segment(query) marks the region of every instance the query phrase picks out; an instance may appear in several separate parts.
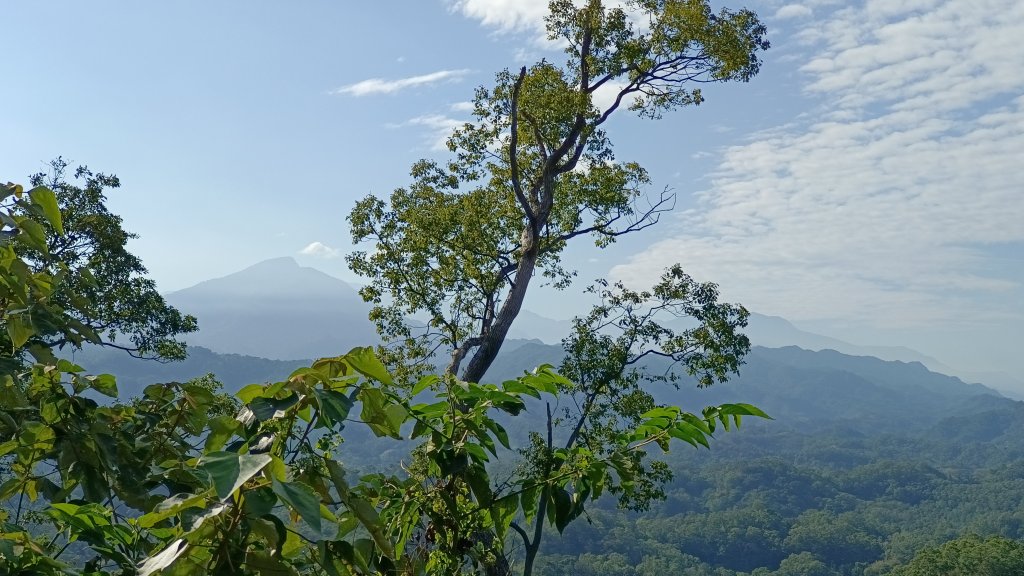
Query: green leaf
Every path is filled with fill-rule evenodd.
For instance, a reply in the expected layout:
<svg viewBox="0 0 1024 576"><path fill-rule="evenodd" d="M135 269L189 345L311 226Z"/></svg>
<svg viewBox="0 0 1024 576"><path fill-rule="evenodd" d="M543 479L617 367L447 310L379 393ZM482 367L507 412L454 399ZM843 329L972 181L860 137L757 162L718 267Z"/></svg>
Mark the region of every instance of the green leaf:
<svg viewBox="0 0 1024 576"><path fill-rule="evenodd" d="M342 425L347 418L354 403L347 395L333 390L328 390L314 389L314 393L319 403L320 418L324 420L325 424L329 427L336 423Z"/></svg>
<svg viewBox="0 0 1024 576"><path fill-rule="evenodd" d="M40 208L44 216L49 223L60 235L64 235L61 213L56 196L52 190L43 186L37 186L29 191L29 196L33 204Z"/></svg>
<svg viewBox="0 0 1024 576"><path fill-rule="evenodd" d="M19 445L18 440L9 440L0 444L0 457L4 456L9 453L15 450Z"/></svg>
<svg viewBox="0 0 1024 576"><path fill-rule="evenodd" d="M241 486L271 462L271 457L266 454L250 455L252 454L241 455L230 452L213 452L200 458L198 467L206 472L212 480L214 489L218 497L223 501L227 499Z"/></svg>
<svg viewBox="0 0 1024 576"><path fill-rule="evenodd" d="M299 576L299 572L291 564L280 558L280 553L272 554L264 550L251 549L246 553L245 568L249 571L253 571L261 576Z"/></svg>
<svg viewBox="0 0 1024 576"><path fill-rule="evenodd" d="M571 495L564 488L552 488L549 493L549 511L553 511L553 522L560 534L573 518L572 511L573 508Z"/></svg>
<svg viewBox="0 0 1024 576"><path fill-rule="evenodd" d="M504 448L510 449L510 444L508 434L504 427L503 427L495 421L490 419L485 420L485 424L492 432Z"/></svg>
<svg viewBox="0 0 1024 576"><path fill-rule="evenodd" d="M208 423L209 431L204 446L204 450L208 453L218 451L222 449L226 443L235 433L239 429L240 423L232 416L226 415L223 415L212 418Z"/></svg>
<svg viewBox="0 0 1024 576"><path fill-rule="evenodd" d="M140 528L148 529L160 522L177 514L185 509L203 506L206 500L206 494L186 494L173 496L162 502L158 505L154 511L139 517L137 521Z"/></svg>
<svg viewBox="0 0 1024 576"><path fill-rule="evenodd" d="M249 384L240 389L235 395L238 398L244 403L249 403L254 399L262 395L266 388L266 386L261 384Z"/></svg>
<svg viewBox="0 0 1024 576"><path fill-rule="evenodd" d="M746 415L759 417L767 419L772 419L770 416L758 408L750 404L742 403L736 403L732 404L724 404L718 407L720 412L720 413L730 415Z"/></svg>
<svg viewBox="0 0 1024 576"><path fill-rule="evenodd" d="M261 525L260 522L267 522L274 528L273 541L275 547L274 554L280 557L284 545L288 537L288 532L286 527L281 519L273 514L268 513L263 515L254 522L254 526Z"/></svg>
<svg viewBox="0 0 1024 576"><path fill-rule="evenodd" d="M320 508L320 497L308 486L300 482L280 482L273 478L272 487L275 494L304 520L314 531L318 539L323 537L322 528L323 530Z"/></svg>
<svg viewBox="0 0 1024 576"><path fill-rule="evenodd" d="M90 387L103 394L109 397L116 398L118 397L118 391L116 383L116 378L110 374L100 374L93 376L87 376L86 378L90 383Z"/></svg>
<svg viewBox="0 0 1024 576"><path fill-rule="evenodd" d="M361 419L366 423L377 436L387 436L401 440L400 428L409 414L401 405L392 403L384 393L374 387L360 390L359 397L362 403Z"/></svg>
<svg viewBox="0 0 1024 576"><path fill-rule="evenodd" d="M35 332L35 328L32 325L30 317L26 314L11 314L6 317L7 329L8 334L15 349L21 348Z"/></svg>
<svg viewBox="0 0 1024 576"><path fill-rule="evenodd" d="M338 461L327 459L326 463L328 471L342 501L370 534L377 546L389 557L394 557L394 552L391 542L387 537L381 525L378 512L370 503L363 499L353 497L346 480L344 469Z"/></svg>
<svg viewBox="0 0 1024 576"><path fill-rule="evenodd" d="M27 217L17 217L18 227L24 233L18 236L22 241L30 247L44 254L49 254L48 246L46 236L46 232L42 225L35 221Z"/></svg>
<svg viewBox="0 0 1024 576"><path fill-rule="evenodd" d="M463 476L481 508L487 508L491 503L493 499L493 493L491 489L489 477L483 465L476 465L471 467Z"/></svg>
<svg viewBox="0 0 1024 576"><path fill-rule="evenodd" d="M489 512L492 520L493 526L499 540L503 539L519 507L520 499L518 495L511 495L493 501L490 507Z"/></svg>
<svg viewBox="0 0 1024 576"><path fill-rule="evenodd" d="M278 498L271 488L266 486L262 486L252 490L247 490L244 495L243 508L248 515L254 517L262 517L270 513L278 503Z"/></svg>
<svg viewBox="0 0 1024 576"><path fill-rule="evenodd" d="M351 366L354 369L362 374L366 377L377 381L387 386L393 385L393 380L386 368L377 357L372 348L367 347L355 348L343 357Z"/></svg>
<svg viewBox="0 0 1024 576"><path fill-rule="evenodd" d="M535 387L527 385L527 384L520 380L511 380L503 382L502 386L505 392L512 394L526 394L539 399L541 398L541 394Z"/></svg>
<svg viewBox="0 0 1024 576"><path fill-rule="evenodd" d="M423 377L413 386L411 394L415 396L434 385L441 380L437 375L431 374Z"/></svg>
<svg viewBox="0 0 1024 576"><path fill-rule="evenodd" d="M539 505L539 501L542 493L543 485L537 484L523 490L520 495L520 503L524 513L525 523L531 524L537 513Z"/></svg>
<svg viewBox="0 0 1024 576"><path fill-rule="evenodd" d="M300 398L297 394L293 392L284 398L280 399L259 397L253 399L248 405L249 409L253 412L257 420L261 422L283 417L288 409L297 404Z"/></svg>

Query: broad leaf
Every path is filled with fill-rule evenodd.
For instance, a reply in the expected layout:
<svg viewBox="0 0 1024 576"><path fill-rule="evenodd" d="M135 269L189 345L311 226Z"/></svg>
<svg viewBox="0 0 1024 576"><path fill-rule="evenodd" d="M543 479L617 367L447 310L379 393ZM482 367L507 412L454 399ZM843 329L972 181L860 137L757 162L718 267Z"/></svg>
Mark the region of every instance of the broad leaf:
<svg viewBox="0 0 1024 576"><path fill-rule="evenodd" d="M7 329L8 334L15 349L21 348L35 332L30 319L26 314L11 314L6 317Z"/></svg>
<svg viewBox="0 0 1024 576"><path fill-rule="evenodd" d="M383 364L374 353L372 348L367 347L355 348L343 357L351 366L351 367L365 376L388 386L393 384L392 378Z"/></svg>
<svg viewBox="0 0 1024 576"><path fill-rule="evenodd" d="M320 498L310 487L300 482L280 482L276 479L273 479L272 487L275 494L304 520L314 531L318 538L323 537Z"/></svg>
<svg viewBox="0 0 1024 576"><path fill-rule="evenodd" d="M227 499L241 486L272 461L268 454L242 455L230 452L215 452L203 456L199 461L199 468L208 473L212 481L215 492L222 501Z"/></svg>
<svg viewBox="0 0 1024 576"><path fill-rule="evenodd" d="M60 235L64 235L61 213L56 196L52 190L43 186L37 186L29 191L29 195L32 202L41 209L44 217L47 221Z"/></svg>
<svg viewBox="0 0 1024 576"><path fill-rule="evenodd" d="M148 558L139 565L138 572L138 576L149 576L169 566L179 557L183 554L188 547L187 543L182 539L178 539L170 544L169 546L157 554Z"/></svg>

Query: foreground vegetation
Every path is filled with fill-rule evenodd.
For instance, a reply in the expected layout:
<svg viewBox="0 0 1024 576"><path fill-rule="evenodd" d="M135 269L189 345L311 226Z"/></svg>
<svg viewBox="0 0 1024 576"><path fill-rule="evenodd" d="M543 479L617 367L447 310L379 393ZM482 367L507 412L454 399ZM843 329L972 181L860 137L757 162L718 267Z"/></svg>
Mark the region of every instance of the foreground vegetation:
<svg viewBox="0 0 1024 576"><path fill-rule="evenodd" d="M554 0L547 22L550 38L566 46L567 62L560 67L548 61L498 74L494 87L477 90L473 119L449 139L452 162L417 162L411 187L360 201L349 217L354 241L374 244L348 260L370 282L361 294L375 306L370 316L390 346L320 359L277 382L252 384L228 395L213 378L147 385L136 398L121 398L114 375L91 373L56 353L90 344L170 361L185 356L181 335L197 329L195 320L167 305L125 245L131 237L104 205L104 190L118 185L116 178L80 169L73 184L58 159L49 178L0 188L0 567L12 574L326 574L627 574L631 573L882 574L934 539L899 541L893 525L912 521L907 507L947 506L949 488L966 477L923 464L819 468L760 459L737 446L728 465L673 461L672 444L707 448L748 416L766 419L768 414L748 403L723 402L689 413L677 399L680 384L710 387L734 376L750 350L744 307L720 302L715 284L697 282L675 265L645 292L598 280L589 290L598 304L576 323L558 370L547 364L492 385L480 381L495 361L535 276L566 289L575 273L560 255L577 236L592 235L598 247L656 223L673 199L666 193L639 207L648 176L637 163L616 161L604 125L622 106L649 118L702 101L701 83L749 80L758 72L766 28L750 10L712 12L705 1L637 0L627 3L646 23L641 31L622 9ZM1007 570L1020 555L1014 541L967 539L925 551L895 574L916 574L940 566ZM390 469L355 475L346 439L388 438L403 456ZM612 90L612 105L597 107L599 90ZM436 350L447 354L446 368L435 374ZM427 326L412 326L407 317L426 313ZM552 529L568 533L561 541L543 537ZM662 319L686 318L681 329Z"/></svg>
<svg viewBox="0 0 1024 576"><path fill-rule="evenodd" d="M0 217L10 229L0 250L0 276L5 284L4 319L9 348L1 375L0 454L6 467L0 497L4 503L0 549L6 569L14 573L263 574L424 574L511 570L504 543L510 528L522 533L533 521L535 542L549 523L560 531L584 512L585 504L609 490L622 502L647 501L656 487L644 465L647 446L667 447L672 438L704 446L718 426L738 425L742 415L765 416L753 406L727 403L693 415L671 406L654 406L638 388L629 393L644 412L616 410L611 403L617 396L598 380L585 389L544 367L498 386L463 382L450 377L424 376L409 390L399 387L370 349L356 349L343 356L320 360L278 383L249 385L232 397L219 393L215 381L154 384L128 403L100 404L94 395L119 397L113 375L88 376L82 367L54 356L51 340L102 344L102 336L77 317L90 317L94 307L77 286L97 286L87 266L76 267L52 258L45 227L58 239L66 235L57 196L49 188L5 185L0 196L6 207ZM622 414L600 430L601 445L573 440L597 420L584 408L563 448L553 448L551 404L547 404L549 437L533 447L526 466L499 482L491 478L486 463L502 449L511 450L506 429L493 418L497 412L516 417L525 407L525 399L579 395L603 413ZM377 436L418 441L403 472L348 479L339 448L341 429L354 420ZM359 417L349 417L358 402Z"/></svg>

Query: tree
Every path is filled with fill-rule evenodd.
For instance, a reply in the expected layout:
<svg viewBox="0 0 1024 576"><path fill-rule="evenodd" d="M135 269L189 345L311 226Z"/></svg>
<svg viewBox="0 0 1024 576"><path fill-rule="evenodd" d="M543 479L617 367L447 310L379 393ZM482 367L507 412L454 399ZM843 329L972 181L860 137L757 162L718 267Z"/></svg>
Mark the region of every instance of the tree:
<svg viewBox="0 0 1024 576"><path fill-rule="evenodd" d="M762 415L751 406L731 404L708 408L699 416L664 407L647 411L599 432L607 444L596 451L580 443L538 453L546 462L540 472L530 470L508 481L509 490L496 490L486 464L502 448L511 449L508 433L495 417L520 415L530 397L551 403L584 389L545 366L497 386L426 375L415 384L412 396L437 388L435 403L412 401L370 349L357 348L339 357L321 359L278 383L248 385L231 398L209 379L146 386L141 397L122 403L112 374L88 375L84 368L56 357L39 332L68 341L87 340L102 344L102 336L76 319L95 307L92 295L105 294L85 267L71 267L48 249L44 227L60 238L68 234L54 192L40 185L27 192L8 184L0 192L0 220L8 228L0 238L0 307L13 359L31 353L36 363L6 362L0 369L0 461L6 468L0 488L0 553L9 572L51 575L68 573L73 561L89 574L361 574L454 574L492 570L502 565L501 544L518 516L562 529L581 514L585 503L608 489L631 494L631 475L649 445L667 446L669 437L705 447L716 427L739 423L741 415ZM423 441L407 474L372 474L351 482L337 456L339 431L355 420L376 436ZM634 334L629 310L618 321L630 339L659 342L662 333ZM705 369L704 356L682 348L680 360ZM34 272L22 254L31 254L49 264ZM682 278L670 278L654 294L681 297L664 292ZM608 310L644 296L628 292ZM99 404L89 393L111 396L113 403ZM591 433L576 427L579 439ZM714 374L718 361L706 366ZM358 403L358 418L349 416Z"/></svg>
<svg viewBox="0 0 1024 576"><path fill-rule="evenodd" d="M349 217L354 242L373 242L373 251L353 253L348 265L370 281L361 293L374 307L371 316L383 337L396 345L386 350L390 364L410 381L431 366L431 358L439 349L451 353L445 373L478 383L496 357L536 275L543 276L557 288L568 287L576 273L561 261L562 250L575 238L590 234L599 248L654 224L675 200L669 191L645 202L643 189L650 179L639 163L617 161L604 125L619 109L628 108L648 118L702 101L701 83L748 80L759 71L758 53L768 47L764 26L750 10L712 12L705 1L635 0L627 3L628 11L591 0L580 7L567 0L555 0L546 21L549 39L566 45L567 62L561 67L545 60L516 72L500 71L492 88L477 89L472 121L457 129L447 143L454 157L447 163L423 160L413 165L411 186L394 191L388 201L371 196L358 202ZM718 303L716 286L697 284L676 266L651 293L599 285L593 289L604 300L565 343L568 356L561 370L570 377L560 389L576 406L556 415L548 404L546 430L535 434L525 455L524 473L504 484L523 493L524 525L511 524L525 546L524 574L531 573L550 511L559 530L583 512L585 501L602 493L605 480L624 508L644 509L670 475L663 461L645 462L644 441L667 449L671 435L695 444L711 433L715 419L764 414L747 405L730 415L707 411L702 419L675 407L659 407L642 384L651 380L675 382L673 367L679 364L703 386L721 380L737 369L750 344L738 331L747 322L744 308ZM656 314L692 316L698 326L677 333L657 321ZM638 363L653 356L669 360L666 376L652 378ZM429 317L425 331L415 332L405 318L420 313ZM610 463L616 474L608 476L588 468L594 462ZM598 105L601 92L611 96L609 105Z"/></svg>
<svg viewBox="0 0 1024 576"><path fill-rule="evenodd" d="M984 539L976 535L969 535L946 543L936 548L927 548L919 552L909 563L896 567L889 575L894 576L966 576L970 575L1003 576L1017 575L1024 573L1024 546L1021 542L998 536L994 536Z"/></svg>
<svg viewBox="0 0 1024 576"><path fill-rule="evenodd" d="M793 554L783 560L782 561L778 570L771 574L773 576L837 576L838 573L832 570L812 554L807 552L803 552L798 554Z"/></svg>
<svg viewBox="0 0 1024 576"><path fill-rule="evenodd" d="M30 178L33 186L43 186L53 191L61 214L63 234L52 228L44 228L45 236L41 241L19 249L34 271L56 273L58 265L82 272L68 278L50 298L67 307L73 293L93 303L86 309L77 310L74 317L86 333L96 335L88 341L122 349L136 356L172 360L185 358L185 344L176 337L197 330L196 319L169 306L157 291L154 282L145 276L147 270L138 257L127 250L127 242L138 236L123 230L121 218L105 207L105 190L121 187L117 176L91 172L86 166L77 167L72 176L77 183L69 180L68 163L60 157L50 162L50 172L36 174ZM52 347L79 346L85 341L41 330L34 337ZM14 214L21 214L23 209L15 207Z"/></svg>
<svg viewBox="0 0 1024 576"><path fill-rule="evenodd" d="M560 289L570 284L575 272L560 261L565 246L576 237L591 235L599 247L656 223L675 200L669 191L646 201L642 188L650 182L647 172L637 163L617 161L604 125L618 110L627 108L646 118L658 118L666 111L703 102L703 83L748 80L760 70L759 52L768 48L764 26L750 10L712 12L706 0L630 0L626 10L592 0L579 7L569 0L553 0L546 22L549 39L566 45L567 62L560 67L546 60L517 71L500 71L492 88L477 89L472 121L457 129L447 143L454 157L447 164L423 159L412 167L412 185L394 191L387 202L372 195L358 202L349 217L354 242L373 242L374 251L353 253L348 259L351 269L369 280L361 295L375 305L371 316L383 337L401 344L391 349L394 365L426 369L426 358L440 348L452 353L446 372L456 375L466 360L461 379L477 383L492 363L519 312L535 275L543 276ZM413 332L405 318L412 314L425 314L430 318L425 332ZM600 107L597 94L609 95L610 104Z"/></svg>
<svg viewBox="0 0 1024 576"><path fill-rule="evenodd" d="M667 463L653 458L641 447L654 442L667 453L672 438L705 447L718 419L728 429L731 416L738 426L741 415L768 416L752 406L708 407L700 418L677 407L658 405L649 385L657 383L676 385L682 376L675 370L680 366L703 387L725 380L731 372L735 372L750 345L748 338L736 331L746 323L747 311L741 307L719 303L716 285L696 282L677 266L670 269L650 291L635 292L618 283L611 287L602 282L594 290L600 301L587 317L576 319L573 334L563 342L567 355L560 368L567 382L559 389L562 407L557 414L547 405L546 434L533 433L531 448L522 451L528 471L518 481L524 485L538 478L573 478L571 486L564 483L548 483L534 495L529 505L539 511L528 528L512 523L524 546L524 574L531 574L541 544L548 507L569 507L566 520L555 524L560 532L570 520L582 514L588 498L599 496L604 486L617 498L619 507L645 511L653 499L664 499L663 484L673 478ZM693 319L696 327L676 332L656 320L666 314ZM591 464L596 461L608 460L616 473L597 482ZM658 372L648 369L643 362L653 358L663 361Z"/></svg>

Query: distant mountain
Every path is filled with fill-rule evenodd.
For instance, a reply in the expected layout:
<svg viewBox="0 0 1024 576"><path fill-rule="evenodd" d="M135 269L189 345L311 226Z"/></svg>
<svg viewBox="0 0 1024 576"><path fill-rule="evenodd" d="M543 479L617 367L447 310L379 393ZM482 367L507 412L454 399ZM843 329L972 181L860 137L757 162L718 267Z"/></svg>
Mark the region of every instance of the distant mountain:
<svg viewBox="0 0 1024 576"><path fill-rule="evenodd" d="M1020 399L1024 399L1024 379L1000 372L985 372L961 370L948 366L937 359L907 347L858 345L835 338L803 330L781 317L751 313L748 324L744 332L754 345L772 348L795 346L811 351L834 350L847 355L875 357L884 360L908 362L918 362L935 372L957 376L968 382L979 382ZM510 337L539 339L547 344L557 344L571 331L572 323L568 320L556 320L523 310L510 331ZM687 327L685 319L668 323L678 330Z"/></svg>
<svg viewBox="0 0 1024 576"><path fill-rule="evenodd" d="M354 347L377 344L379 339L368 317L370 306L345 282L312 268L301 266L288 257L268 260L227 276L202 282L192 287L165 295L169 302L199 319L200 332L186 337L188 344L224 354L237 354L276 360L288 360L338 355ZM794 346L812 351L833 350L848 355L920 363L936 372L955 375L973 382L983 382L1017 396L1024 394L1024 382L1004 374L985 374L957 371L928 356L904 347L862 346L800 329L783 318L753 313L745 331L754 345L775 348ZM503 353L524 358L531 352L538 352L537 344L558 344L571 331L572 321L548 318L524 309L510 330L510 340L503 345ZM686 328L685 319L674 322L676 328Z"/></svg>
<svg viewBox="0 0 1024 576"><path fill-rule="evenodd" d="M299 266L291 257L268 260L224 277L205 281L189 288L167 294L166 300L184 312L195 315L199 322L199 333L186 336L187 343L221 353L232 353L281 360L339 355L357 346L374 345L380 340L368 318L370 306L345 282L312 268Z"/></svg>
<svg viewBox="0 0 1024 576"><path fill-rule="evenodd" d="M692 382L681 384L679 390L661 386L655 393L659 401L681 405L690 409L726 402L746 402L760 406L779 421L772 426L797 427L809 426L813 429L846 430L860 434L920 430L934 425L944 418L973 414L1017 404L990 388L931 371L919 362L887 361L872 357L846 355L832 350L810 351L795 347L771 348L753 347L737 377L700 391ZM503 350L484 379L491 381L502 381L544 362L558 366L564 354L559 347L535 342L520 345L509 351ZM664 362L653 362L648 367L655 373L666 370Z"/></svg>
<svg viewBox="0 0 1024 576"><path fill-rule="evenodd" d="M518 315L509 331L509 338L528 340L536 339L546 344L557 344L572 331L572 320L559 320L548 318L524 309Z"/></svg>
<svg viewBox="0 0 1024 576"><path fill-rule="evenodd" d="M121 398L137 396L147 386L154 383L183 382L212 372L228 391L236 391L247 384L274 382L284 379L296 369L310 364L311 360L276 360L236 354L220 354L201 347L189 347L187 359L179 362L159 362L152 360L142 360L132 357L120 350L98 347L89 347L67 356L70 360L82 366L90 374L108 373L116 375Z"/></svg>
<svg viewBox="0 0 1024 576"><path fill-rule="evenodd" d="M862 346L800 329L782 317L751 313L745 333L754 345L774 348L793 346L815 351L829 349L855 356L872 356L885 360L898 360L906 362L919 362L938 371L947 372L951 369L937 360L907 347ZM510 337L525 339L536 338L547 344L557 344L570 333L573 323L569 320L556 320L523 310L510 331ZM688 327L686 319L667 322L669 326L679 329Z"/></svg>

